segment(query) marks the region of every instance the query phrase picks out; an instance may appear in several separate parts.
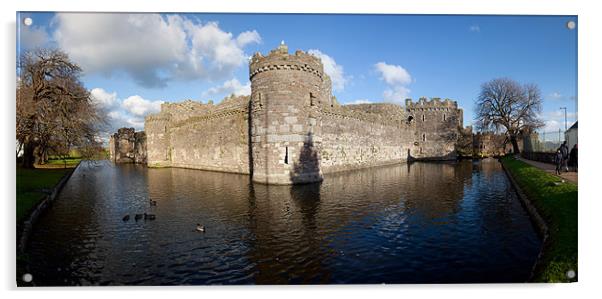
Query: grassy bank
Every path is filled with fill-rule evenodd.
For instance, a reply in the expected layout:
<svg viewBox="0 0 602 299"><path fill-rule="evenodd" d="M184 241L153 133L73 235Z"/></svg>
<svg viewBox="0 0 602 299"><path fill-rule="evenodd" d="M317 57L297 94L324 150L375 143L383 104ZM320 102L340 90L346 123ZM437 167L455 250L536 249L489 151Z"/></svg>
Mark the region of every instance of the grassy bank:
<svg viewBox="0 0 602 299"><path fill-rule="evenodd" d="M16 186L17 226L19 231L18 236L20 239L21 229L19 228L28 217L32 211L59 182L68 172L72 171L72 168L65 168L47 169L41 168L29 169L18 167L16 169ZM24 282L21 278L25 273L29 273L28 268L29 256L25 253L17 253L17 285L22 286L30 286L33 284Z"/></svg>
<svg viewBox="0 0 602 299"><path fill-rule="evenodd" d="M575 281L577 278L569 279L566 274L568 270L574 270L577 274L577 259L578 223L577 219L578 197L577 185L569 182L558 184L561 179L511 157L504 157L501 162L512 175L521 189L530 200L548 225L549 235L544 246L540 262L535 270L534 280L542 282L562 282Z"/></svg>
<svg viewBox="0 0 602 299"><path fill-rule="evenodd" d="M60 180L67 172L71 171L71 169L28 169L17 167L16 172L17 177L16 178L17 222L21 222L29 213L44 197Z"/></svg>

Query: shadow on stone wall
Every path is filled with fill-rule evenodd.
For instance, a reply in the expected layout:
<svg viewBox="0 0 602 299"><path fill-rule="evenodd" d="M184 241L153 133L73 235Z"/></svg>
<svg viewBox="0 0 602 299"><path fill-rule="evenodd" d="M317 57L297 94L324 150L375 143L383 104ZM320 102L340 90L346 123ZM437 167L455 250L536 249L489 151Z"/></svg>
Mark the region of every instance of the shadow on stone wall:
<svg viewBox="0 0 602 299"><path fill-rule="evenodd" d="M450 152L444 155L439 156L425 157L420 157L412 158L412 160L417 161L454 161L458 159L458 157L455 151L455 150L452 152Z"/></svg>
<svg viewBox="0 0 602 299"><path fill-rule="evenodd" d="M320 172L320 168L318 156L317 151L314 146L313 138L313 134L309 132L306 137L300 152L299 159L295 163L292 171L290 174L290 179L293 184L302 183L310 183L314 182L321 181Z"/></svg>
<svg viewBox="0 0 602 299"><path fill-rule="evenodd" d="M407 150L407 161L408 163L413 161L416 159L411 155L411 151L409 147Z"/></svg>
<svg viewBox="0 0 602 299"><path fill-rule="evenodd" d="M252 139L252 125L253 127L252 120L252 114L253 116L252 109L253 109L251 100L249 100L247 106L248 123L247 125L248 129L247 134L248 134L247 138L248 152L248 158L249 168L250 180L252 180L254 168L253 153L252 144L253 146Z"/></svg>

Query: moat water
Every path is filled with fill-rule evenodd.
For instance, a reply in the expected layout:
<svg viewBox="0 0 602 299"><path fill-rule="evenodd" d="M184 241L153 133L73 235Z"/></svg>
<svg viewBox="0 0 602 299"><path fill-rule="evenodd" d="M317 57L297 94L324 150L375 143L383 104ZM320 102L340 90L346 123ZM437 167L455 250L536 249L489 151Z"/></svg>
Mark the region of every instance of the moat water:
<svg viewBox="0 0 602 299"><path fill-rule="evenodd" d="M381 283L519 282L527 280L541 245L533 225L498 162L493 160L446 163L413 163L327 175L322 183L296 186L269 186L250 183L249 176L182 169L150 169L137 165L114 165L109 162L84 162L75 172L55 203L37 224L29 245L30 270L35 285L147 285ZM134 213L154 213L157 219L135 221ZM195 230L198 222L206 227L204 234ZM132 216L126 223L121 219L127 214ZM149 205L149 198L157 202L156 206Z"/></svg>

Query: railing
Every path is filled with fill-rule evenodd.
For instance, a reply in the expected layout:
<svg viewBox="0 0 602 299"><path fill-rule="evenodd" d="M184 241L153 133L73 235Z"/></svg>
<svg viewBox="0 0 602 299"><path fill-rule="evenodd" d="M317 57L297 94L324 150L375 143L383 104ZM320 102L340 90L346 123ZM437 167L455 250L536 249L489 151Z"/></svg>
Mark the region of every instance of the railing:
<svg viewBox="0 0 602 299"><path fill-rule="evenodd" d="M565 135L563 131L559 129L558 131L538 131L530 137L530 149L527 151L538 152L555 152L565 140Z"/></svg>

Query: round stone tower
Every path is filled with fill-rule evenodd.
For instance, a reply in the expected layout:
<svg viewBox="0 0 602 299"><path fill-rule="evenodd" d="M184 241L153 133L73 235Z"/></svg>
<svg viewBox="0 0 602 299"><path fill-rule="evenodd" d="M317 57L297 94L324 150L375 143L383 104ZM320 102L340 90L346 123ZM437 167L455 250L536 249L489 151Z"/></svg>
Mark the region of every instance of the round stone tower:
<svg viewBox="0 0 602 299"><path fill-rule="evenodd" d="M250 105L251 169L253 181L268 184L291 184L317 182L323 179L320 163L319 151L321 144L321 108L325 105L332 105L331 100L330 80L324 72L322 64L319 59L302 51L297 51L293 54L288 54L288 48L283 41L278 48L273 50L266 56L257 53L252 57L249 70L252 91Z"/></svg>

